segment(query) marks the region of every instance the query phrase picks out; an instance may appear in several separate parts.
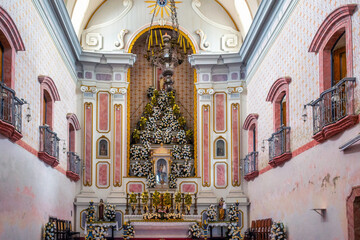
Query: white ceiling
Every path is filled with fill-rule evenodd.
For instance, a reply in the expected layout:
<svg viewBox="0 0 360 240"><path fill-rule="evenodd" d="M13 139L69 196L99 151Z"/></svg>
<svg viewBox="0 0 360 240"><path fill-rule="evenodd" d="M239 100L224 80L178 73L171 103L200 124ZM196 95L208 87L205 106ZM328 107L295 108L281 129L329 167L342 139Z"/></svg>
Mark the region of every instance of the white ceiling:
<svg viewBox="0 0 360 240"><path fill-rule="evenodd" d="M257 10L261 0L210 0L212 1L216 1L219 5L220 3L233 19L236 25L231 26L235 28L237 26L243 38L244 38L248 30ZM106 0L64 0L75 30L78 36L79 36L82 31L93 15ZM136 1L145 1L143 0L133 0L136 4ZM209 0L200 0L203 1L211 1Z"/></svg>

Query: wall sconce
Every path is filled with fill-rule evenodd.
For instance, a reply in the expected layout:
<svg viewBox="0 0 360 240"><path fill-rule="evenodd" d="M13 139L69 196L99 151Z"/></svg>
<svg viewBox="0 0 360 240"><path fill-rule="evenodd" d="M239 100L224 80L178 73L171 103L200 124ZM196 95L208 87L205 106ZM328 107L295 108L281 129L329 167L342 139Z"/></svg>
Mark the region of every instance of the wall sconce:
<svg viewBox="0 0 360 240"><path fill-rule="evenodd" d="M306 110L307 104L305 104L303 108L302 115L302 119L305 123L307 120L307 108Z"/></svg>
<svg viewBox="0 0 360 240"><path fill-rule="evenodd" d="M32 120L30 105L31 104L26 101L27 100L21 99L25 106L26 104L27 106L25 117L28 123L29 122Z"/></svg>
<svg viewBox="0 0 360 240"><path fill-rule="evenodd" d="M63 146L62 150L65 155L66 151L66 140L65 139L61 139L59 140L63 142Z"/></svg>
<svg viewBox="0 0 360 240"><path fill-rule="evenodd" d="M265 140L263 140L262 142L261 149L263 153L265 150Z"/></svg>
<svg viewBox="0 0 360 240"><path fill-rule="evenodd" d="M315 209L310 209L312 210L319 214L319 216L320 214L322 218L325 218L326 214L326 208L313 208Z"/></svg>

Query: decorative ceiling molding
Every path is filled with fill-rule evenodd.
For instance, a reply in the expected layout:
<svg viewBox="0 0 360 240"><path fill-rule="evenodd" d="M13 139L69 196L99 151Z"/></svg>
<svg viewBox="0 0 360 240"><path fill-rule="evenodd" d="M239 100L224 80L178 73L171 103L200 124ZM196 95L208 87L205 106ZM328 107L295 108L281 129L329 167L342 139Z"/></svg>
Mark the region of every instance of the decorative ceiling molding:
<svg viewBox="0 0 360 240"><path fill-rule="evenodd" d="M213 21L208 18L201 12L199 8L201 7L201 1L199 0L192 0L192 7L196 14L206 22L211 25L217 28L229 31L235 34L239 34L240 36L240 32L236 30L231 27L220 24Z"/></svg>
<svg viewBox="0 0 360 240"><path fill-rule="evenodd" d="M124 39L125 34L126 34L130 31L126 29L122 29L118 35L117 34L118 41L114 41L116 42L114 44L116 48L120 50L124 48L125 44Z"/></svg>
<svg viewBox="0 0 360 240"><path fill-rule="evenodd" d="M122 12L116 17L106 22L92 26L90 28L83 30L82 34L84 34L98 29L106 27L113 24L118 21L122 19L125 15L126 16L129 11L130 11L133 6L133 0L123 0L123 4L125 8L123 12Z"/></svg>
<svg viewBox="0 0 360 240"><path fill-rule="evenodd" d="M210 43L206 41L207 36L206 35L203 31L204 30L199 29L197 31L196 29L196 34L198 34L200 38L199 48L202 50L207 51L208 51L210 47Z"/></svg>

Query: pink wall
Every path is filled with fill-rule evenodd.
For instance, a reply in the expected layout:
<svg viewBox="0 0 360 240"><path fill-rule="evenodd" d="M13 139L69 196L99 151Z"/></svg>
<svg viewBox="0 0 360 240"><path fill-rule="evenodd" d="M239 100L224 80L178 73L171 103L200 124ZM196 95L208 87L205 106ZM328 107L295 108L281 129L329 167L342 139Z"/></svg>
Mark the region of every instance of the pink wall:
<svg viewBox="0 0 360 240"><path fill-rule="evenodd" d="M43 226L48 220L49 215L74 222L73 217L73 200L75 193L75 183L70 181L64 174L54 169L42 162L35 156L16 144L12 143L0 135L0 151L2 155L0 159L0 174L1 178L0 191L0 239L41 239L41 230Z"/></svg>
<svg viewBox="0 0 360 240"><path fill-rule="evenodd" d="M251 96L251 100L247 99L247 113L258 113L258 141L269 138L273 132L273 108L271 103L263 101L272 85L279 77L290 76L292 80L289 86L289 125L291 129L291 147L294 157L283 165L276 168L270 169L268 164L269 158L267 143L264 152L259 151L259 169L261 174L252 181L247 182L246 191L251 203L250 208L250 220L269 218L283 221L288 228L290 240L305 239L309 240L330 239L339 240L348 239L348 231L346 209L346 199L350 194L352 187L360 185L360 144L345 152L340 151L339 147L356 136L360 130L359 124L345 131L318 145L312 144L310 149L303 152L299 150L312 141L312 111L310 106L307 110L308 120L304 123L301 118L303 105L318 98L320 94L319 83L319 58L317 54L308 52L309 47L319 27L327 15L339 7L353 2L345 0L337 1L323 0L321 1L299 1L287 22L256 70L251 73L248 81L247 96ZM360 11L357 10L352 17L353 55L353 74L357 79L358 86L360 74L359 64L360 60ZM355 108L358 115L360 107L359 101L360 89L357 85L355 92ZM323 219L311 208L327 208L327 218Z"/></svg>

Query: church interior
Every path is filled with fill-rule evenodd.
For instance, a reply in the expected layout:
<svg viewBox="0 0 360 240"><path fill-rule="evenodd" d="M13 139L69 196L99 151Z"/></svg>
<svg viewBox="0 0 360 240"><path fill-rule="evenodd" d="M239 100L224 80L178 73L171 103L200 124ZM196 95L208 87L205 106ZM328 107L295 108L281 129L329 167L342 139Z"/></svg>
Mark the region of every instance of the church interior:
<svg viewBox="0 0 360 240"><path fill-rule="evenodd" d="M360 240L360 61L360 13L359 0L34 0L0 0L0 240L45 240L160 239L317 240Z"/></svg>

